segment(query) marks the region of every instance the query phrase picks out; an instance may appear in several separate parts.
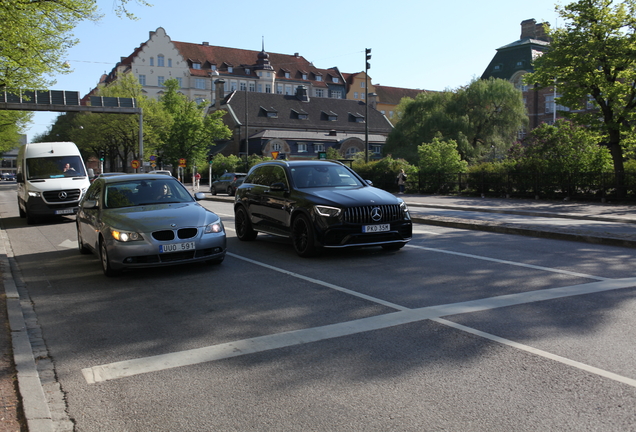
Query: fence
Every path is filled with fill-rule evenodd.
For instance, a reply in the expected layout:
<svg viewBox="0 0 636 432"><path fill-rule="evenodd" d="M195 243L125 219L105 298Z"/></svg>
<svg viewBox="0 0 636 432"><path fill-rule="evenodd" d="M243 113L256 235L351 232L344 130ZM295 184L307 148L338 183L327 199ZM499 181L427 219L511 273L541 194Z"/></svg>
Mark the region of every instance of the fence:
<svg viewBox="0 0 636 432"><path fill-rule="evenodd" d="M599 172L570 173L566 172L552 173L540 173L516 172L496 173L481 172L477 173L422 173L408 178L406 188L409 193L482 195L493 197L514 197L552 199L607 200L636 201L636 172L613 173ZM397 191L398 187L395 183L396 174L386 173L375 176L371 179L375 186L390 191ZM624 186L621 190L618 186L620 177L622 177Z"/></svg>

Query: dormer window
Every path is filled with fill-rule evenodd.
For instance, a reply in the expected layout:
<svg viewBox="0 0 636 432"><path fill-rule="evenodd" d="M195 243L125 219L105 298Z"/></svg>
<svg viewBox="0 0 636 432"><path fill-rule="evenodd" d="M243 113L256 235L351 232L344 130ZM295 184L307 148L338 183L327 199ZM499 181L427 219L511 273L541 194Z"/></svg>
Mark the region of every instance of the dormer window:
<svg viewBox="0 0 636 432"><path fill-rule="evenodd" d="M307 80L307 73L303 73L302 75L302 79L305 80Z"/></svg>
<svg viewBox="0 0 636 432"><path fill-rule="evenodd" d="M246 75L250 75L251 73L251 69L249 68L245 68L245 73Z"/></svg>
<svg viewBox="0 0 636 432"><path fill-rule="evenodd" d="M322 80L322 76L320 75L315 75L315 79L316 81L321 82Z"/></svg>
<svg viewBox="0 0 636 432"><path fill-rule="evenodd" d="M332 77L333 84L334 83L339 83L339 78L337 77Z"/></svg>
<svg viewBox="0 0 636 432"><path fill-rule="evenodd" d="M322 111L322 113L328 121L337 121L338 117L337 114L332 111Z"/></svg>
<svg viewBox="0 0 636 432"><path fill-rule="evenodd" d="M292 117L294 117L297 119L303 120L307 120L308 118L309 117L307 112L303 110L298 110L292 109Z"/></svg>
<svg viewBox="0 0 636 432"><path fill-rule="evenodd" d="M217 66L213 64L210 66L210 67L212 71L216 71L217 70Z"/></svg>
<svg viewBox="0 0 636 432"><path fill-rule="evenodd" d="M290 78L290 72L285 72L285 78Z"/></svg>
<svg viewBox="0 0 636 432"><path fill-rule="evenodd" d="M233 66L228 66L228 71L229 73L233 73Z"/></svg>
<svg viewBox="0 0 636 432"><path fill-rule="evenodd" d="M195 62L192 63L192 68L195 69L200 70L201 68L201 63Z"/></svg>
<svg viewBox="0 0 636 432"><path fill-rule="evenodd" d="M266 117L271 118L278 118L278 112L273 107L267 108L265 108L261 106L261 110L265 113Z"/></svg>
<svg viewBox="0 0 636 432"><path fill-rule="evenodd" d="M355 112L357 113L349 113L353 121L357 123L363 123L365 122L365 118L362 114Z"/></svg>

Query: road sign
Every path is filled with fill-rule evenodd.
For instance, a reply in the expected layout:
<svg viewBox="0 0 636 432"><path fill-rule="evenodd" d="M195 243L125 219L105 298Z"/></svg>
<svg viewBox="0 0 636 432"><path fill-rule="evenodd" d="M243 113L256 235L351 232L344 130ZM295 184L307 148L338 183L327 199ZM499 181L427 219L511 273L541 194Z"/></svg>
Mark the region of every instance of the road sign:
<svg viewBox="0 0 636 432"><path fill-rule="evenodd" d="M155 161L157 157L155 156L157 155L151 155L149 159L151 160L149 161Z"/></svg>
<svg viewBox="0 0 636 432"><path fill-rule="evenodd" d="M278 158L279 152L280 151L272 151L271 154L274 160L276 160Z"/></svg>
<svg viewBox="0 0 636 432"><path fill-rule="evenodd" d="M150 164L152 168L155 168L156 166L157 165L153 162Z"/></svg>
<svg viewBox="0 0 636 432"><path fill-rule="evenodd" d="M132 168L135 169L139 168L140 165L138 160L132 160L131 163Z"/></svg>
<svg viewBox="0 0 636 432"><path fill-rule="evenodd" d="M179 166L182 167L186 167L186 159L184 158L180 158L179 161Z"/></svg>

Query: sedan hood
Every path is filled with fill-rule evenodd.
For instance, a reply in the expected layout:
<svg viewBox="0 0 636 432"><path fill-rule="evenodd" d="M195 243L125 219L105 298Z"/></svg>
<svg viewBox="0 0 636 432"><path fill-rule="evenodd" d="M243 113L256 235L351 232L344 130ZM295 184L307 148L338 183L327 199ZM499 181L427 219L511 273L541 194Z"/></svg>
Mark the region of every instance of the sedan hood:
<svg viewBox="0 0 636 432"><path fill-rule="evenodd" d="M319 189L308 193L334 205L350 207L370 205L378 205L397 204L401 201L392 194L383 190L369 186L369 187L325 189Z"/></svg>
<svg viewBox="0 0 636 432"><path fill-rule="evenodd" d="M206 225L220 219L216 214L193 202L189 203L159 204L105 210L103 214L103 222L107 225L119 229L140 232L148 232L185 227L198 227ZM177 224L173 228L172 224Z"/></svg>

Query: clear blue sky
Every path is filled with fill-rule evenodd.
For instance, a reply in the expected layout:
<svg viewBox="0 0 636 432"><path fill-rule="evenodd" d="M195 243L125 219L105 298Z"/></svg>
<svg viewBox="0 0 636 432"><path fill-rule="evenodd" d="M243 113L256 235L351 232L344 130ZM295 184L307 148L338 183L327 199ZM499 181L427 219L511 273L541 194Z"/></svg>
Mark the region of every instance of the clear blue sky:
<svg viewBox="0 0 636 432"><path fill-rule="evenodd" d="M366 0L362 2L280 2L276 3L241 0L222 2L207 0L149 0L153 7L138 6L133 0L130 8L139 19L135 21L116 17L113 7L115 0L97 0L104 18L99 23L83 22L73 32L80 42L68 52L67 59L71 66L71 73L52 77L58 82L50 89L77 91L83 96L96 86L102 74L110 72L120 58L130 55L136 47L148 40L149 32L162 26L173 41L200 43L205 41L213 45L260 51L263 39L266 51L287 54L299 53L320 68L338 67L344 73L363 72L365 64L364 48L372 48L370 75L374 84L398 87L434 90L454 89L466 84L483 73L498 48L519 39L521 21L532 18L558 26L555 4L564 4L558 0L536 0L529 2L498 0L479 2L472 0L445 0L433 2L422 0ZM47 130L59 113L36 113L27 134L27 140Z"/></svg>

